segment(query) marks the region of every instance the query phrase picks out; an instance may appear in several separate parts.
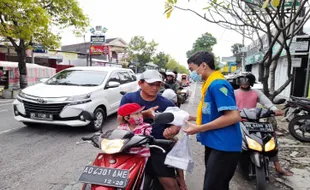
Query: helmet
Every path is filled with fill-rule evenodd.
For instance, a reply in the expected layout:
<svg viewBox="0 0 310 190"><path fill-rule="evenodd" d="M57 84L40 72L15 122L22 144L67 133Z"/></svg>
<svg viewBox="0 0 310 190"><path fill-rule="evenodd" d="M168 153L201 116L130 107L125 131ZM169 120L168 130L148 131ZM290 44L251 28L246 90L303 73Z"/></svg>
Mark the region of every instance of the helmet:
<svg viewBox="0 0 310 190"><path fill-rule="evenodd" d="M166 72L167 77L168 76L173 76L171 77L175 78L175 74L172 72Z"/></svg>
<svg viewBox="0 0 310 190"><path fill-rule="evenodd" d="M171 89L167 89L163 92L162 96L168 99L174 103L178 102L177 101L177 94Z"/></svg>
<svg viewBox="0 0 310 190"><path fill-rule="evenodd" d="M237 83L240 85L245 83L249 83L251 87L252 86L254 85L255 82L256 84L256 77L251 73L241 73L238 77L237 79Z"/></svg>

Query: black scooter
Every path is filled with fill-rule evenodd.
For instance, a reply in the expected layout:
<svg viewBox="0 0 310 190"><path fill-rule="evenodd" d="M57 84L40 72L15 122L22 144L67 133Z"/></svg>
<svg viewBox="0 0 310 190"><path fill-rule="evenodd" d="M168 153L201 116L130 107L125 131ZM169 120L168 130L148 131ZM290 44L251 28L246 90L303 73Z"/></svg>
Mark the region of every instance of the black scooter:
<svg viewBox="0 0 310 190"><path fill-rule="evenodd" d="M266 180L269 180L269 158L275 156L278 151L278 145L276 136L275 136L273 127L271 123L261 120L265 120L270 117L275 116L273 111L260 108L255 108L251 109L243 109L240 114L242 118L242 122L240 122L240 125L242 133L242 151L241 158L239 162L239 166L242 171L251 179L256 178L256 190L266 190Z"/></svg>

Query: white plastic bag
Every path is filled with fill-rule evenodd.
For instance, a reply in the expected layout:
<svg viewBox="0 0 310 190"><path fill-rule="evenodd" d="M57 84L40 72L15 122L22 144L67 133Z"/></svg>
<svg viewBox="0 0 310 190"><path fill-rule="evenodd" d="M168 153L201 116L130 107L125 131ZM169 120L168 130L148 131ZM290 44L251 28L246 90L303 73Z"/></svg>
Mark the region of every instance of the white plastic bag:
<svg viewBox="0 0 310 190"><path fill-rule="evenodd" d="M165 111L162 113L168 112L173 113L174 117L174 120L170 123L168 123L176 126L184 126L184 120L188 120L189 118L189 113L177 107L167 107Z"/></svg>
<svg viewBox="0 0 310 190"><path fill-rule="evenodd" d="M192 158L190 147L189 137L187 134L183 134L183 137L179 140L177 142L170 152L166 155L165 164L173 167L188 171L190 173L192 173L194 166L194 162Z"/></svg>

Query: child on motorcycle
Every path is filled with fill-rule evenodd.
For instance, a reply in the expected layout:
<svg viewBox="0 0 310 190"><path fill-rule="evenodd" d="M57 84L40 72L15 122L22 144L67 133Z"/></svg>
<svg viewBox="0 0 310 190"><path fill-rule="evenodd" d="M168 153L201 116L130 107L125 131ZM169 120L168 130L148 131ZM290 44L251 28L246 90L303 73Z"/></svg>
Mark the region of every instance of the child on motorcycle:
<svg viewBox="0 0 310 190"><path fill-rule="evenodd" d="M131 131L136 135L144 135L148 136L150 135L152 130L152 126L148 123L144 123L143 119L142 110L145 108L136 103L128 103L123 105L118 109L118 115L122 117L124 122L119 127L118 125L118 129L124 130ZM139 148L141 147L137 148L131 148L130 151L131 154L137 154L140 156L149 157L150 155L150 149L147 147ZM187 190L185 182L183 170L179 169L177 169L178 176L177 179L178 182L181 190Z"/></svg>
<svg viewBox="0 0 310 190"><path fill-rule="evenodd" d="M276 115L282 115L282 112L279 110L277 108L261 91L252 89L251 88L254 84L256 79L254 75L250 73L243 73L237 78L237 82L240 87L239 89L235 90L236 103L240 111L241 110L245 108L255 108L257 104L258 103L262 104L265 107L269 109L274 111ZM289 176L293 175L293 173L289 171L284 170L280 165L279 160L277 155L275 156L270 158L270 160L274 162L274 164L276 171L280 174L285 176Z"/></svg>
<svg viewBox="0 0 310 190"><path fill-rule="evenodd" d="M118 115L122 116L123 118L124 124L118 126L118 129L129 131L133 132L136 135L150 135L151 133L152 127L149 123L144 123L142 113L142 109L143 111L144 107L142 107L138 104L134 103L129 103L119 107L118 111ZM146 147L142 148L132 148L129 153L136 154L137 154L141 156L148 157L150 156L150 152L149 148Z"/></svg>

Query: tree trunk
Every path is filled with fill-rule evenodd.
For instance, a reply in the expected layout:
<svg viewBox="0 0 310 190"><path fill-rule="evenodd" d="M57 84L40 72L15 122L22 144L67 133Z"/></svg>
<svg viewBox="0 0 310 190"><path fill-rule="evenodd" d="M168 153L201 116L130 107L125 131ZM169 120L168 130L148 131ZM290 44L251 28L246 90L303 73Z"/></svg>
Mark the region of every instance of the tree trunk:
<svg viewBox="0 0 310 190"><path fill-rule="evenodd" d="M275 73L277 65L277 61L279 60L275 60L271 65L270 72L270 94L273 94L275 90Z"/></svg>
<svg viewBox="0 0 310 190"><path fill-rule="evenodd" d="M20 77L20 88L22 89L26 88L28 83L27 82L27 76L26 59L26 48L24 46L20 46L17 50L16 48L15 50L18 56L18 65Z"/></svg>

